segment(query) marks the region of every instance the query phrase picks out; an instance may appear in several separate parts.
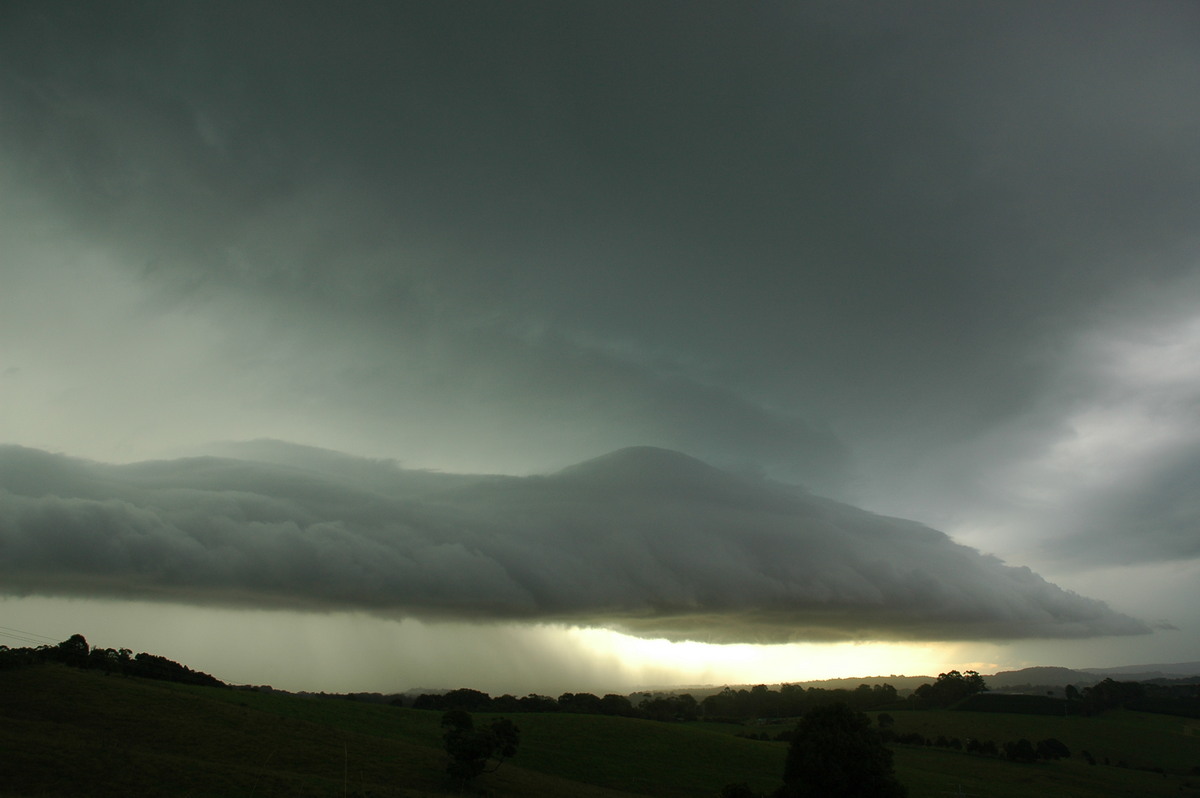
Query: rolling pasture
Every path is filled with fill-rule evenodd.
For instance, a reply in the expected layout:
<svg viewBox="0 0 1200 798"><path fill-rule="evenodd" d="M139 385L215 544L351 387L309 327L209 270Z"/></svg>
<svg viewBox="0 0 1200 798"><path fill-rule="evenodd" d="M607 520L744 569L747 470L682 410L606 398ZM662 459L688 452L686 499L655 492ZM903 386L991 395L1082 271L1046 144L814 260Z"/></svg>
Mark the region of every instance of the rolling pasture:
<svg viewBox="0 0 1200 798"><path fill-rule="evenodd" d="M459 794L459 787L444 774L446 756L441 747L440 713L350 701L150 681L50 665L0 672L0 796L249 796L435 796ZM1073 751L1069 760L1020 764L938 747L894 745L897 774L914 798L961 794L983 798L1027 796L1200 796L1200 721L1116 710L1095 718L936 711L891 711L897 733L995 740L1058 738ZM738 733L782 731L791 725L753 726L707 723L666 723L605 716L542 713L509 715L522 730L517 757L465 787L462 794L500 796L717 796L725 783L746 782L755 791L768 792L780 784L786 744L742 738ZM1080 753L1087 749L1099 763L1089 766Z"/></svg>

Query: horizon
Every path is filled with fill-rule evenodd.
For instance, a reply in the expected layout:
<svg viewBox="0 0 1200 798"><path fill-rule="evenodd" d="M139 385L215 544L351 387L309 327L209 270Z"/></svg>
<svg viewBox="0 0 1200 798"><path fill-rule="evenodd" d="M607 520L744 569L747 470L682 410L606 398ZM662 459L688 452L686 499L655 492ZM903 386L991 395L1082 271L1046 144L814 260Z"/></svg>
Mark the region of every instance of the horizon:
<svg viewBox="0 0 1200 798"><path fill-rule="evenodd" d="M991 672L1050 662L1200 661L1200 424L1200 244L1193 227L1200 194L1199 8L1163 0L955 5L605 3L327 6L263 0L238 4L98 6L73 0L50 7L20 0L0 7L0 625L51 637L91 627L99 644L138 647L229 678L343 692L441 676L465 683L608 685L694 681L764 683L851 671Z"/></svg>
<svg viewBox="0 0 1200 798"><path fill-rule="evenodd" d="M937 674L918 673L908 674L876 674L762 682L679 683L638 685L617 692L625 696L719 691L724 689L763 686L768 688L795 685L811 688L842 689L860 685L887 685L899 680L910 682L921 680L934 681L948 672ZM1018 669L977 674L985 679L1017 675L1030 671L1065 671L1095 678L1097 683L1104 678L1119 678L1123 674L1140 677L1156 674L1160 677L1200 678L1200 662L1175 663L1145 663L1079 668L1041 664ZM226 681L217 673L210 673L193 668L186 662L177 662L182 666L215 678L227 687L263 689L300 695L349 695L416 696L426 694L442 694L458 689L478 689L470 684L411 686L402 690L359 690L336 692L298 688L283 688L270 683L241 683ZM0 636L26 643L28 648L54 645L49 638L39 640L40 635L24 630L0 626ZM516 694L520 691L480 690L491 697ZM999 685L992 683L987 686L988 690L1007 690L1021 685ZM533 691L526 694L552 697L560 691ZM561 691L566 693L592 692L598 696L613 691L577 690ZM901 694L910 691L915 687L892 684ZM89 642L89 648L95 650L114 647L96 645ZM1053 684L1046 682L1030 685L1041 688ZM963 674L970 675L976 671L966 670ZM144 652L157 656L163 655L156 652ZM3 644L9 648L22 648Z"/></svg>

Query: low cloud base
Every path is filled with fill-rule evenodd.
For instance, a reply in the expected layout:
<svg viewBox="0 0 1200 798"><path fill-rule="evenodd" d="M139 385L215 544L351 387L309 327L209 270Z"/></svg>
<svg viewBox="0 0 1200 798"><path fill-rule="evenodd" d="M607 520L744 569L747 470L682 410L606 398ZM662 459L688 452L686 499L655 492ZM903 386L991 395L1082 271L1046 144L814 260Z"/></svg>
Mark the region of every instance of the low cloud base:
<svg viewBox="0 0 1200 798"><path fill-rule="evenodd" d="M1149 633L1149 627L1092 599L1061 589L1026 568L1010 567L915 522L879 516L778 483L732 475L676 452L645 447L622 450L547 476L519 477L446 475L399 469L393 464L259 442L251 459L209 457L118 465L90 462L20 447L0 447L0 572L8 593L103 595L232 606L349 609L441 620L552 622L612 628L634 636L727 643L869 640L964 640L1087 637Z"/></svg>

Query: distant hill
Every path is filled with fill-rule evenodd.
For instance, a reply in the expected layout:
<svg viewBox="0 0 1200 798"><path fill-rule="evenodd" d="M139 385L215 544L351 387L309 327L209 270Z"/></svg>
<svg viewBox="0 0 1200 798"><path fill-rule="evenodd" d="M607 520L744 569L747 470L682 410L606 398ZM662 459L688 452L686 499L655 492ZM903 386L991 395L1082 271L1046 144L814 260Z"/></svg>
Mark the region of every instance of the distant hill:
<svg viewBox="0 0 1200 798"><path fill-rule="evenodd" d="M1098 668L1088 668L1082 669L1087 672L1104 676L1110 676L1115 679L1134 680L1147 680L1159 678L1175 678L1193 676L1200 676L1200 662L1193 661L1181 663L1138 665Z"/></svg>
<svg viewBox="0 0 1200 798"><path fill-rule="evenodd" d="M989 688L996 689L1025 685L1052 686L1063 686L1071 684L1077 687L1093 684L1102 680L1103 676L1088 672L1061 667L1045 666L1037 666L1010 671L1002 671L995 674L984 676Z"/></svg>
<svg viewBox="0 0 1200 798"><path fill-rule="evenodd" d="M1135 665L1107 668L1072 669L1054 666L1037 666L983 675L989 689L1002 689L1027 685L1050 687L1063 687L1070 684L1078 688L1095 684L1109 677L1119 681L1146 681L1163 678L1175 678L1200 675L1200 661L1169 664ZM816 687L826 689L853 689L862 684L890 684L903 695L924 684L936 681L936 675L890 675L838 678L818 680L801 680L790 682L807 688ZM720 691L723 687L705 686L692 688L676 688L673 692L688 692L699 698ZM748 688L753 685L729 685L735 688ZM668 692L664 687L657 692Z"/></svg>
<svg viewBox="0 0 1200 798"><path fill-rule="evenodd" d="M902 695L908 693L924 684L936 681L936 675L932 676L918 675L914 676L896 675L889 676L849 677L820 680L797 681L792 683L808 688L815 687L825 689L854 689L863 684L873 685L878 684L889 684L897 689Z"/></svg>
<svg viewBox="0 0 1200 798"><path fill-rule="evenodd" d="M1039 666L1010 671L1003 671L990 675L985 675L985 680L991 689L1000 689L1025 685L1060 687L1071 684L1078 688L1098 683L1107 677L1119 681L1148 681L1156 679L1172 679L1200 675L1200 662L1186 662L1184 663L1137 665L1115 667L1072 669L1061 667Z"/></svg>

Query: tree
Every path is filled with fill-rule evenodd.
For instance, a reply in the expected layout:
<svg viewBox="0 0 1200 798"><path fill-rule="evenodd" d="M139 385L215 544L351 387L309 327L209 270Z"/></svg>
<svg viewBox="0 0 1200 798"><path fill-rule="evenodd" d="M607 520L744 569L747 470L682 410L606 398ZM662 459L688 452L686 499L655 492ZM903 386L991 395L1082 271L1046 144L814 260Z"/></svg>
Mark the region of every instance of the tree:
<svg viewBox="0 0 1200 798"><path fill-rule="evenodd" d="M559 707L556 701L552 698L535 694L530 694L517 700L522 712L553 712L558 711Z"/></svg>
<svg viewBox="0 0 1200 798"><path fill-rule="evenodd" d="M676 695L657 696L641 702L636 708L647 718L659 721L688 721L697 719L699 706L692 695L688 694Z"/></svg>
<svg viewBox="0 0 1200 798"><path fill-rule="evenodd" d="M883 704L896 702L898 698L898 693L895 686L885 683L883 685L872 685L873 701L873 705L877 706Z"/></svg>
<svg viewBox="0 0 1200 798"><path fill-rule="evenodd" d="M1116 707L1124 707L1145 697L1145 686L1137 682L1119 682L1110 678L1106 678L1099 683L1082 691L1083 702L1091 712L1097 712Z"/></svg>
<svg viewBox="0 0 1200 798"><path fill-rule="evenodd" d="M600 701L599 706L599 713L606 715L611 715L629 717L633 717L636 713L629 699L622 695L614 694L609 693L605 695Z"/></svg>
<svg viewBox="0 0 1200 798"><path fill-rule="evenodd" d="M89 645L82 634L74 634L67 639L57 644L57 658L63 663L76 667L86 667L89 654Z"/></svg>
<svg viewBox="0 0 1200 798"><path fill-rule="evenodd" d="M798 723L789 746L784 773L784 785L779 794L784 798L902 798L907 792L894 776L891 751L885 747L877 732L872 729L868 717L843 703L836 703L811 709Z"/></svg>
<svg viewBox="0 0 1200 798"><path fill-rule="evenodd" d="M600 714L601 699L593 694L589 693L568 693L561 694L557 700L560 710L567 712L581 714Z"/></svg>
<svg viewBox="0 0 1200 798"><path fill-rule="evenodd" d="M495 772L503 762L516 754L519 738L519 729L509 720L501 718L482 728L476 728L472 716L464 710L449 710L442 717L444 747L451 758L447 766L448 774L464 783L486 772ZM490 769L488 764L494 761Z"/></svg>
<svg viewBox="0 0 1200 798"><path fill-rule="evenodd" d="M1047 738L1037 742L1035 748L1037 756L1042 759L1049 760L1054 760L1062 758L1069 758L1071 753L1068 747L1056 738Z"/></svg>
<svg viewBox="0 0 1200 798"><path fill-rule="evenodd" d="M1025 738L1004 743L1003 748L1005 756L1009 760L1017 762L1034 762L1037 758L1037 751L1031 742Z"/></svg>
<svg viewBox="0 0 1200 798"><path fill-rule="evenodd" d="M492 707L492 700L488 693L468 688L459 688L450 691L442 696L442 702L444 707L449 710L458 709L469 712L482 711L489 711Z"/></svg>
<svg viewBox="0 0 1200 798"><path fill-rule="evenodd" d="M521 712L521 707L520 700L510 694L505 694L493 699L491 710L495 712Z"/></svg>
<svg viewBox="0 0 1200 798"><path fill-rule="evenodd" d="M988 690L984 678L974 671L968 671L964 674L956 670L940 674L935 683L922 685L913 692L912 700L920 707L947 707L969 696Z"/></svg>

